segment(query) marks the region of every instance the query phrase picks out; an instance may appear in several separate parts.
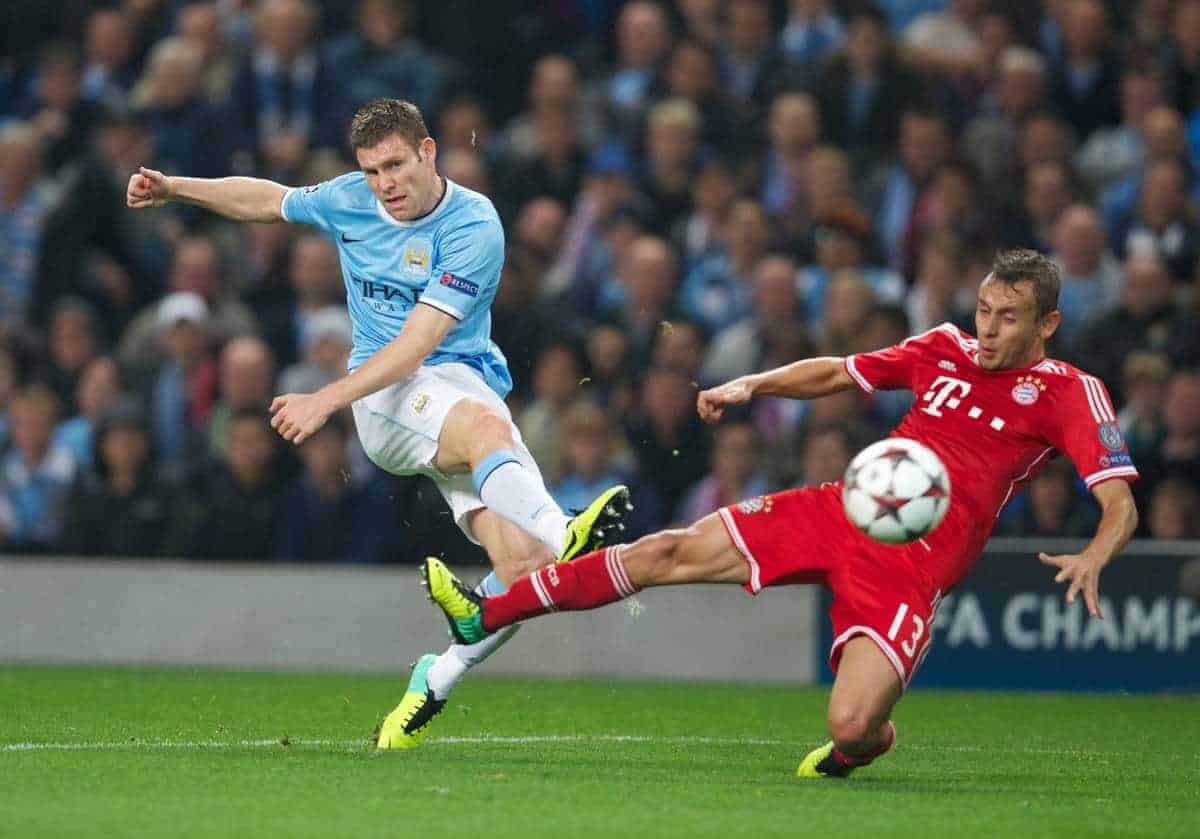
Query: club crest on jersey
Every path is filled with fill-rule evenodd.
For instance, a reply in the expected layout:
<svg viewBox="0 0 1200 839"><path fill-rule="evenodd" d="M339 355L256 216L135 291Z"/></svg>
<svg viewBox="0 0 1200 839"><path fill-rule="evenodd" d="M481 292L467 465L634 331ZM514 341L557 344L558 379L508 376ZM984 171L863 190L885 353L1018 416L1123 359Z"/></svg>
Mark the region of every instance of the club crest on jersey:
<svg viewBox="0 0 1200 839"><path fill-rule="evenodd" d="M419 415L424 413L424 411L428 408L431 398L429 394L420 394L412 401L412 408L414 412Z"/></svg>
<svg viewBox="0 0 1200 839"><path fill-rule="evenodd" d="M1099 425L1098 430L1098 435L1101 442L1109 451L1116 452L1124 448L1125 445L1122 434L1116 422L1106 422Z"/></svg>
<svg viewBox="0 0 1200 839"><path fill-rule="evenodd" d="M427 276L429 272L432 246L428 240L421 238L411 240L406 244L402 264L402 271L407 274L415 276Z"/></svg>
<svg viewBox="0 0 1200 839"><path fill-rule="evenodd" d="M1045 390L1046 386L1039 378L1032 376L1021 376L1012 391L1012 398L1019 404L1028 406L1034 404L1038 399L1041 391Z"/></svg>
<svg viewBox="0 0 1200 839"><path fill-rule="evenodd" d="M760 512L770 513L774 502L770 498L763 496L759 496L754 498L748 499L739 503L738 507L741 512L748 515Z"/></svg>

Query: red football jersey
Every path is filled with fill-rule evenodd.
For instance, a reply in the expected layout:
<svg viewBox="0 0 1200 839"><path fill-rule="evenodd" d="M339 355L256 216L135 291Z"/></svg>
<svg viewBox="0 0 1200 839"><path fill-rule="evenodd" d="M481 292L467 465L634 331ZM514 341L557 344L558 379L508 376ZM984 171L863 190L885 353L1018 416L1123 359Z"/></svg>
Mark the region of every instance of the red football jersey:
<svg viewBox="0 0 1200 839"><path fill-rule="evenodd" d="M1107 479L1136 480L1137 474L1120 431L1104 383L1068 364L1047 358L1029 367L991 371L977 364L978 342L948 322L887 349L846 357L845 367L858 386L868 394L877 389L910 389L917 399L892 435L917 440L938 454L949 472L952 499L944 521L922 541L930 550L927 569L943 592L960 580L979 557L1002 508L1057 454L1066 453L1089 489Z"/></svg>

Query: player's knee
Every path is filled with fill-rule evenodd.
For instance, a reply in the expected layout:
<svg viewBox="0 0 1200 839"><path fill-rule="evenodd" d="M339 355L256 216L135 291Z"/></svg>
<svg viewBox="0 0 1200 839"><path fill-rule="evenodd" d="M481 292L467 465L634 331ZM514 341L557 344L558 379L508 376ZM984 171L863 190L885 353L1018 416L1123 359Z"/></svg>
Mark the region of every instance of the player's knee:
<svg viewBox="0 0 1200 839"><path fill-rule="evenodd" d="M629 548L624 558L627 571L633 584L640 588L669 582L683 558L683 550L689 529L677 529L658 532L642 538Z"/></svg>
<svg viewBox="0 0 1200 839"><path fill-rule="evenodd" d="M501 450L511 450L514 446L514 441L511 421L493 411L485 409L477 414L472 423L470 445L472 466L492 453Z"/></svg>
<svg viewBox="0 0 1200 839"><path fill-rule="evenodd" d="M828 725L834 743L841 749L856 752L862 747L870 744L879 727L869 711L864 707L850 703L830 706L828 717Z"/></svg>

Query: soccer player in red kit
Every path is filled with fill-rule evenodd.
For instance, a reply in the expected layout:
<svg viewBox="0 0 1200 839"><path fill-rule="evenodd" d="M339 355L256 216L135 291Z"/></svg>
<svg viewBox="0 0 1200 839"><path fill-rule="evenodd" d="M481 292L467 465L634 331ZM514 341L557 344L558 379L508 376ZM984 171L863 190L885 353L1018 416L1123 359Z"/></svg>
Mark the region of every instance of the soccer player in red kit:
<svg viewBox="0 0 1200 839"><path fill-rule="evenodd" d="M1099 619L1098 582L1101 571L1136 530L1137 513L1128 483L1137 477L1103 383L1070 365L1045 357L1045 344L1060 324L1058 271L1048 259L1032 250L1001 252L978 290L975 339L948 323L884 350L839 358L814 358L737 379L699 394L698 411L704 420L716 422L727 408L764 394L808 400L855 387L868 394L885 389L910 389L917 399L892 435L917 440L932 449L946 465L954 492L944 521L926 537L899 547L873 541L850 524L843 513L840 482L779 492L726 507L685 529L664 531L535 572L496 597L479 598L435 559L426 559L425 572L431 596L442 609L460 643L472 643L505 626L543 613L596 608L652 586L705 582L740 584L753 594L773 584L821 583L833 591L831 666L836 675L827 712L832 741L808 754L797 771L801 777L844 776L885 753L895 741L892 710L928 651L938 600L962 579L979 558L1002 507L1058 453L1068 456L1104 511L1095 535L1081 554L1038 557L1057 570L1056 582L1068 582L1067 602L1081 593L1090 614Z"/></svg>

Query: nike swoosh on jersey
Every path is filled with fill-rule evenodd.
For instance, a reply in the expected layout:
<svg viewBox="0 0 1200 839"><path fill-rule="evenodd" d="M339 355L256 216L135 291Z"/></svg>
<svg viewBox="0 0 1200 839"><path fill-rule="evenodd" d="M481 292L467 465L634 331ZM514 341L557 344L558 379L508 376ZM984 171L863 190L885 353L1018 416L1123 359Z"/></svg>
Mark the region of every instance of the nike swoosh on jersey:
<svg viewBox="0 0 1200 839"><path fill-rule="evenodd" d="M365 241L362 239L352 239L348 237L345 233L341 233L341 241L344 243L353 243Z"/></svg>

